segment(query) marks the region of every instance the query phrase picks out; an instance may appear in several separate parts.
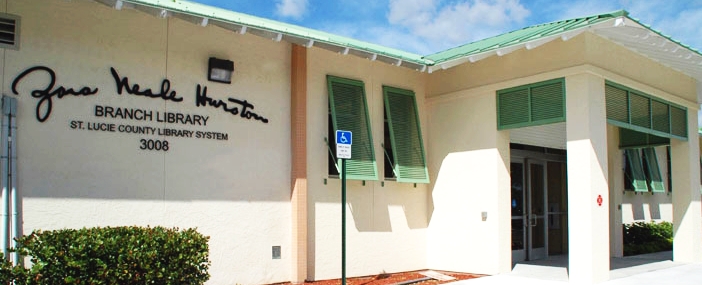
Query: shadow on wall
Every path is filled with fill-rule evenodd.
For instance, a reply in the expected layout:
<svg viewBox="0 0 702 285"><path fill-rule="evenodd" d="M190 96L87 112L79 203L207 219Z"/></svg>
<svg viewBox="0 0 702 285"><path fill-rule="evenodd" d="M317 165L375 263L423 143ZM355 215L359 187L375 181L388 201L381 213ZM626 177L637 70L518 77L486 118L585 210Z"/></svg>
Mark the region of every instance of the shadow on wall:
<svg viewBox="0 0 702 285"><path fill-rule="evenodd" d="M417 188L405 189L406 187L397 186L395 182L386 182L385 187L368 189L368 196L355 195L348 200L356 228L360 232L393 232L393 226L392 221L395 221L395 226L404 226L396 224L401 220L404 220L408 229L421 229L427 227L427 223L424 199L426 190Z"/></svg>
<svg viewBox="0 0 702 285"><path fill-rule="evenodd" d="M427 227L426 208L426 187L419 185L415 188L410 183L401 183L390 181L385 181L383 187L379 181L366 181L365 184L361 181L349 180L347 184L347 201L352 217L347 217L348 222L353 221L356 228L359 232L392 232L394 227L405 227L409 229L422 229ZM322 204L333 205L339 205L341 201L341 183L331 179L329 185L325 185L320 193L310 193L308 200L313 201L308 210L310 216L315 217L317 207ZM310 232L314 232L315 223L309 223ZM404 225L397 221L405 221Z"/></svg>
<svg viewBox="0 0 702 285"><path fill-rule="evenodd" d="M671 196L661 193L657 193L653 194L649 193L634 193L630 191L627 191L624 196L622 207L625 211L629 207L630 212L623 212L623 219L624 223L636 221L645 221L667 219L672 219L672 206Z"/></svg>

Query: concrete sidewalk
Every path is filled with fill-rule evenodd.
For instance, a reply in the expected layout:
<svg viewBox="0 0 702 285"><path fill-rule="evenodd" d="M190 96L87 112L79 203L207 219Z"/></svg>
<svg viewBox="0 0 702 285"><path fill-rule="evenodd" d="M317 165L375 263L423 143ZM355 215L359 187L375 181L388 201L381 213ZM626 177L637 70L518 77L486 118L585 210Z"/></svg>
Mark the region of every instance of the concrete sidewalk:
<svg viewBox="0 0 702 285"><path fill-rule="evenodd" d="M670 284L683 285L702 284L702 263L679 263L671 261L672 257L671 251L658 253L619 258L612 258L610 264L610 280L599 284L608 285L651 285ZM512 284L529 285L535 285L578 284L577 280L568 280L567 264L568 260L567 256L555 256L545 260L516 264L511 273L454 282L452 285Z"/></svg>

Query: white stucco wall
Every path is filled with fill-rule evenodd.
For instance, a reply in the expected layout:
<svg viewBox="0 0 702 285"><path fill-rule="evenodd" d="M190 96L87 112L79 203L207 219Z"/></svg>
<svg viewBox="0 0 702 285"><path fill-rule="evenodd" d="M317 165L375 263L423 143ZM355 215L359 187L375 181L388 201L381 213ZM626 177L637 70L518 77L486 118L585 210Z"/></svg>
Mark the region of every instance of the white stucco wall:
<svg viewBox="0 0 702 285"><path fill-rule="evenodd" d="M453 271L492 274L510 271L510 221L509 131L498 131L496 125L494 87L450 93L445 100L432 100L429 105L429 133L430 141L428 153L433 182L430 219L427 241L428 264L430 268ZM482 221L482 212L487 212L487 219Z"/></svg>
<svg viewBox="0 0 702 285"><path fill-rule="evenodd" d="M132 9L116 10L92 1L8 1L7 12L21 16L21 48L17 51L5 50L2 94L11 94L11 82L23 71L33 66L47 66L56 72L56 86L79 89L85 86L99 89L93 96L52 98L52 110L46 122L39 122L34 113L39 100L30 95L32 90L45 88L49 81L47 73L35 72L22 79L19 85L18 146L19 186L22 197L23 231L99 226L148 225L186 228L191 227L210 237L211 278L208 284L256 284L289 281L290 259L290 188L289 65L290 46L250 35L239 35L214 26L202 27L174 18L161 19ZM88 130L69 127L72 121L144 126L228 134L227 141ZM255 106L254 112L269 119L268 123L242 118L211 106L195 107L196 87L199 83L208 87L207 96L236 106L228 98L246 100ZM183 101L177 102L126 94L118 95L115 80L109 71L113 66L121 77L128 77L130 83L159 92L164 79L170 80L170 87ZM95 105L145 109L153 112L153 122L94 116ZM207 82L207 60L211 56L235 61L232 84ZM206 126L156 122L156 114L164 112L194 114L208 117ZM169 151L140 150L140 139L168 140ZM282 259L271 259L271 246L282 246Z"/></svg>
<svg viewBox="0 0 702 285"><path fill-rule="evenodd" d="M324 139L327 135L328 94L326 76L330 75L364 81L376 161L379 172L380 180L383 180L384 153L381 144L383 140L383 85L415 91L423 134L427 133L424 107L424 74L410 70L351 56L344 56L312 47L308 52L308 202L308 237L308 279L319 280L341 277L341 180L328 177L327 160L329 151ZM348 180L347 185L347 276L362 276L375 274L418 270L426 268L427 186L422 184L400 183L392 181L369 181L364 182Z"/></svg>

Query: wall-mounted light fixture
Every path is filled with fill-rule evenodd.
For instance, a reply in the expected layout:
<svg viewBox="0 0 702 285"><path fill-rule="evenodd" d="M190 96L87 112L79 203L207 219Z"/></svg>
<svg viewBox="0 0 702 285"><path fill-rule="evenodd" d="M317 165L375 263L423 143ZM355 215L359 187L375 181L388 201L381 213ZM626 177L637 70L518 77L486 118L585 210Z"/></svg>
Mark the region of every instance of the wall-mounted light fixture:
<svg viewBox="0 0 702 285"><path fill-rule="evenodd" d="M208 80L217 82L226 83L230 84L233 71L234 71L234 64L232 61L210 57L208 65Z"/></svg>

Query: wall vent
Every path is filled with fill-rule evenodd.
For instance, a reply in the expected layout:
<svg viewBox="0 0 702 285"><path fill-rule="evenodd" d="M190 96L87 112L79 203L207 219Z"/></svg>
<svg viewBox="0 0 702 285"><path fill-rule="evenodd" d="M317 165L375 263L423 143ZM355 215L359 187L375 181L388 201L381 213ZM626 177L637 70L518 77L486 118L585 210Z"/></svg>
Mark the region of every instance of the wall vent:
<svg viewBox="0 0 702 285"><path fill-rule="evenodd" d="M20 18L15 15L0 13L0 48L19 49L19 28Z"/></svg>
<svg viewBox="0 0 702 285"><path fill-rule="evenodd" d="M272 246L272 258L275 259L281 259L281 246Z"/></svg>

